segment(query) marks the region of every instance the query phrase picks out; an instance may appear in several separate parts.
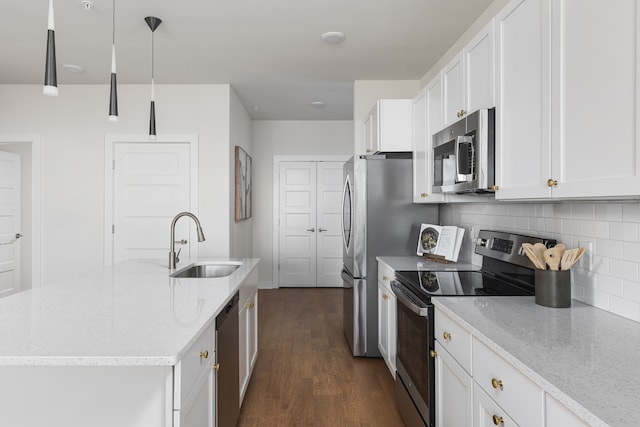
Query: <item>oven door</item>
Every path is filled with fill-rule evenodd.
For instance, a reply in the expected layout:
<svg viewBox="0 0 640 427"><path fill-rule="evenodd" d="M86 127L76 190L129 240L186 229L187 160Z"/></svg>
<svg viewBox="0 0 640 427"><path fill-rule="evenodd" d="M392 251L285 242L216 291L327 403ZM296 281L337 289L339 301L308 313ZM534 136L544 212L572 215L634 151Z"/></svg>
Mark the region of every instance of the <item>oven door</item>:
<svg viewBox="0 0 640 427"><path fill-rule="evenodd" d="M433 359L430 355L430 351L434 349L433 333L434 329L433 320L433 305L422 302L399 282L393 281L391 285L393 291L397 298L397 356L396 401L400 412L407 427L422 426L435 426L435 364Z"/></svg>

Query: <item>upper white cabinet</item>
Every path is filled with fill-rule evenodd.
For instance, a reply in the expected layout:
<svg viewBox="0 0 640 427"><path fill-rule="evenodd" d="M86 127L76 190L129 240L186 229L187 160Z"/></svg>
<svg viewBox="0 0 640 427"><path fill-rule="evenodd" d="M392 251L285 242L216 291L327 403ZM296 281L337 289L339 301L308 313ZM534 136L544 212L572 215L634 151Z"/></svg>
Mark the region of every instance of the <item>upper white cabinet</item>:
<svg viewBox="0 0 640 427"><path fill-rule="evenodd" d="M640 195L640 146L638 135L637 93L639 62L638 38L639 8L636 0L623 0L607 5L595 0L513 0L496 18L496 138L498 199L577 198L610 198Z"/></svg>
<svg viewBox="0 0 640 427"><path fill-rule="evenodd" d="M413 147L412 138L412 111L413 103L411 99L383 99L377 101L364 123L364 138L365 154L371 154L379 152L411 152Z"/></svg>
<svg viewBox="0 0 640 427"><path fill-rule="evenodd" d="M432 193L433 181L433 162L432 135L442 128L442 81L439 74L423 89L413 101L413 169L414 173L413 198L413 203L438 203L444 201L444 195Z"/></svg>
<svg viewBox="0 0 640 427"><path fill-rule="evenodd" d="M639 57L638 40L639 6L637 0L618 0L614 2L604 2L596 0L553 0L551 12L551 77L552 111L551 116L552 148L551 164L552 196L562 198L640 195L640 147L638 136L638 82Z"/></svg>
<svg viewBox="0 0 640 427"><path fill-rule="evenodd" d="M494 69L494 24L492 20L468 43L466 47L447 64L442 71L444 126L451 124L463 117L468 113L483 108L489 108L495 106L494 87L495 74ZM434 129L435 133L441 129Z"/></svg>
<svg viewBox="0 0 640 427"><path fill-rule="evenodd" d="M499 188L496 199L533 198L549 197L549 189L545 184L550 175L549 88L548 70L549 66L548 33L548 9L548 0L518 0L510 3L495 17L496 35L496 182Z"/></svg>

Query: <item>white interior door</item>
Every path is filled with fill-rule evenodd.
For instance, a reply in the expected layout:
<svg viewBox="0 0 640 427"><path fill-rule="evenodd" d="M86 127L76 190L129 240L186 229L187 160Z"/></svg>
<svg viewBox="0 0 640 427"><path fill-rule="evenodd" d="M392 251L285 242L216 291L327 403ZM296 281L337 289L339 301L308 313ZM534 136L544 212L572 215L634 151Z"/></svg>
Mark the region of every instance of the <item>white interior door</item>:
<svg viewBox="0 0 640 427"><path fill-rule="evenodd" d="M317 162L317 279L316 283L318 287L342 287L341 273L343 261L341 223L341 211L343 167L343 162Z"/></svg>
<svg viewBox="0 0 640 427"><path fill-rule="evenodd" d="M186 143L114 143L113 198L113 263L129 259L140 258L168 259L171 221L175 215L183 211L190 211L190 146ZM185 241L189 243L176 245L176 249L181 248L180 258L185 259L195 254L190 254L190 221L183 220L176 223L176 241Z"/></svg>
<svg viewBox="0 0 640 427"><path fill-rule="evenodd" d="M279 222L279 287L316 287L316 162L281 162L279 169Z"/></svg>
<svg viewBox="0 0 640 427"><path fill-rule="evenodd" d="M20 157L17 153L0 152L0 297L19 291L21 287L20 275Z"/></svg>

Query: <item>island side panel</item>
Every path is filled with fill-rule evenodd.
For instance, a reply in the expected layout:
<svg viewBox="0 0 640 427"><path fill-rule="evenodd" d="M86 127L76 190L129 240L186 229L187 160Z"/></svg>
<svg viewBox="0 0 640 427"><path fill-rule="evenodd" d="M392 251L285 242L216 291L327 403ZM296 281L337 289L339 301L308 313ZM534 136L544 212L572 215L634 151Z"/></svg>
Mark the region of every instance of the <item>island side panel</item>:
<svg viewBox="0 0 640 427"><path fill-rule="evenodd" d="M104 427L123 426L136 427L159 426L171 427L173 415L173 366L147 367L16 367L0 367L0 426L25 427L57 425L69 427Z"/></svg>

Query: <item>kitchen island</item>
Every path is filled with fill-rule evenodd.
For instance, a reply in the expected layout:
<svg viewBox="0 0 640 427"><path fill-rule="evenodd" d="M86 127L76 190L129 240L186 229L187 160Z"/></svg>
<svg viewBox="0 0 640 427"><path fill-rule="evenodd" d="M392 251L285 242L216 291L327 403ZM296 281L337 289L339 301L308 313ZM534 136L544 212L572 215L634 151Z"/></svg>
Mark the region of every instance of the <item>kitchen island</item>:
<svg viewBox="0 0 640 427"><path fill-rule="evenodd" d="M0 299L0 425L23 426L44 425L91 426L163 426L190 425L180 412L195 406L198 386L214 391L208 371L213 371L215 356L215 318L236 292L240 292L240 304L257 290L257 259L241 259L239 268L229 276L214 278L171 278L165 260L132 260L67 280L62 280L31 290Z"/></svg>

